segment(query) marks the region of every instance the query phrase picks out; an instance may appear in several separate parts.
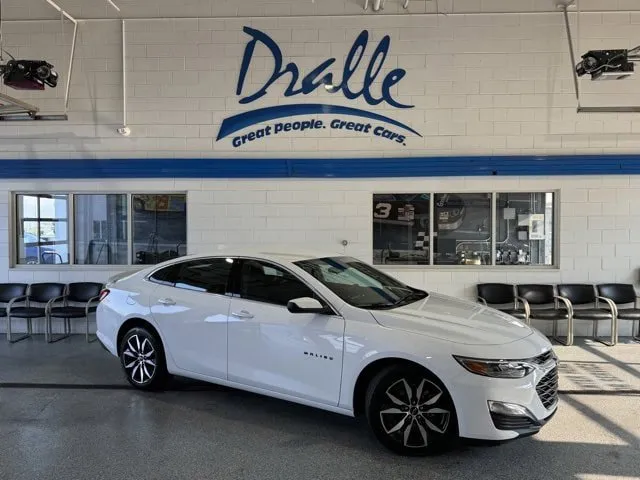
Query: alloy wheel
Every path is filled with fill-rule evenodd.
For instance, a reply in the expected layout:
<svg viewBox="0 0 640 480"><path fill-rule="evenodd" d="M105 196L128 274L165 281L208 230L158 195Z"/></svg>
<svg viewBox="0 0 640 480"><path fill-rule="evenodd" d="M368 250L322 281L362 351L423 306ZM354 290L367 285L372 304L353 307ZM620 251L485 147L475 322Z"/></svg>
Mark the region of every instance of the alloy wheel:
<svg viewBox="0 0 640 480"><path fill-rule="evenodd" d="M440 402L445 399L442 389L434 383L424 378L413 384L409 382L404 377L395 382L386 390L379 410L380 422L385 433L407 448L421 449L429 446L430 438L434 433L442 435L447 431L451 417L451 412L441 406L446 406L446 402Z"/></svg>
<svg viewBox="0 0 640 480"><path fill-rule="evenodd" d="M156 352L148 338L134 334L128 338L125 349L123 353L124 365L125 370L131 379L138 384L144 384L151 381L156 371L157 365L156 360Z"/></svg>

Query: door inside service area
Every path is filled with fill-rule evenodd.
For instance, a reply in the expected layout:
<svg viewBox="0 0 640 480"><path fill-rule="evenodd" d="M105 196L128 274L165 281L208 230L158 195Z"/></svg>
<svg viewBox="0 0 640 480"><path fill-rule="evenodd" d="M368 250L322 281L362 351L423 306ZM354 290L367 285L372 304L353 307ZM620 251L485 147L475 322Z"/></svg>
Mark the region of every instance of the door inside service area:
<svg viewBox="0 0 640 480"><path fill-rule="evenodd" d="M248 385L336 406L339 399L343 351L344 320L340 316L321 314L300 313L292 314L286 307L289 300L302 297L317 297L311 289L295 276L280 266L259 260L247 259L241 261L237 290L240 295L231 299L228 334L228 366L229 380Z"/></svg>
<svg viewBox="0 0 640 480"><path fill-rule="evenodd" d="M233 261L222 258L207 258L179 263L157 272L151 280L161 284L152 293L150 304L153 316L160 326L169 354L180 369L225 380L227 376L227 326L230 298L226 293Z"/></svg>

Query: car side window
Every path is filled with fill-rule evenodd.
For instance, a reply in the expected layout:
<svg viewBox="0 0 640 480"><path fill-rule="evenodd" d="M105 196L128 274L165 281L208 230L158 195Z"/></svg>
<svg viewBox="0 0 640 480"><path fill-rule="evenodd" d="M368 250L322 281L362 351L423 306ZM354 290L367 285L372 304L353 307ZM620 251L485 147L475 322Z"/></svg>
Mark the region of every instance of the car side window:
<svg viewBox="0 0 640 480"><path fill-rule="evenodd" d="M213 258L211 259L201 259L183 263L176 280L175 287L185 289L196 291L222 295L226 294L231 270L233 265L233 261L222 258Z"/></svg>
<svg viewBox="0 0 640 480"><path fill-rule="evenodd" d="M279 305L286 306L290 300L302 297L306 297L317 298L313 291L305 284L290 273L276 265L255 260L245 260L242 265L241 274L241 296L246 299Z"/></svg>
<svg viewBox="0 0 640 480"><path fill-rule="evenodd" d="M152 274L149 278L152 282L163 285L168 286L174 286L179 272L181 268L182 263L177 263L158 270Z"/></svg>

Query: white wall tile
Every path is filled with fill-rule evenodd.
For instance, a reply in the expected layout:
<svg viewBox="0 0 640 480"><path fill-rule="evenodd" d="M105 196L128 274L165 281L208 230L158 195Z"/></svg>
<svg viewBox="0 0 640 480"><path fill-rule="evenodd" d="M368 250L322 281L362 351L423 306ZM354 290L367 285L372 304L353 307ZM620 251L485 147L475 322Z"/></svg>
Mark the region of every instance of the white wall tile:
<svg viewBox="0 0 640 480"><path fill-rule="evenodd" d="M131 16L217 14L228 18L129 22L128 119L134 134L128 139L116 136L111 125L121 122L122 96L119 22L86 23L83 29L71 91L70 122L63 125L36 122L3 127L0 145L4 158L101 157L234 157L303 157L316 158L339 157L507 154L637 153L639 146L640 121L628 116L576 114L566 51L561 18L554 9L530 0L465 0L449 4L460 13L481 10L486 14L457 16L384 16L401 10L392 1L382 14L326 18L316 14L361 13L361 5L335 0L324 2L191 2L185 7L163 0L149 7L129 6ZM640 257L640 216L633 214L640 197L640 176L532 177L282 181L276 180L210 180L206 179L66 182L0 182L0 248L0 281L102 279L117 271L58 271L8 269L8 193L13 190L86 189L188 191L190 252L202 252L221 243L282 242L333 247L348 238L350 251L369 259L371 240L371 196L372 192L556 189L560 190L560 270L549 272L516 268L512 271L456 270L391 271L419 286L472 298L474 285L480 281L571 281L631 279ZM297 62L303 75L332 55L337 57L335 73L339 76L340 64L361 28L368 28L376 41L390 33L392 46L381 74L399 66L408 72L393 93L415 107L408 110L369 105L358 99L352 103L413 125L425 137L409 141L401 150L387 140L342 132L289 132L235 150L228 139L216 141L222 119L250 108L240 104L235 92L239 65L248 36L242 32L245 18L230 18L250 13L252 26L263 29L279 42L286 60ZM6 46L19 49L21 56L44 55L55 65L65 65L67 50L61 44L59 19L35 0L8 0L3 36ZM584 13L581 46L634 43L640 18L636 12ZM586 101L614 105L638 95L635 81L595 84L582 82ZM259 88L271 65L266 54L257 50L244 94ZM284 78L270 87L266 96L255 103L256 108L290 101L281 97L286 85ZM43 92L35 101L40 107L61 109L60 88ZM319 91L294 101L344 103L343 95ZM9 20L21 10L52 21L14 25ZM549 12L535 15L491 15L487 12L538 9ZM608 8L601 2L583 0L582 10ZM616 0L617 8L632 8L631 0ZM431 1L414 7L432 12ZM260 15L283 16L259 19Z"/></svg>

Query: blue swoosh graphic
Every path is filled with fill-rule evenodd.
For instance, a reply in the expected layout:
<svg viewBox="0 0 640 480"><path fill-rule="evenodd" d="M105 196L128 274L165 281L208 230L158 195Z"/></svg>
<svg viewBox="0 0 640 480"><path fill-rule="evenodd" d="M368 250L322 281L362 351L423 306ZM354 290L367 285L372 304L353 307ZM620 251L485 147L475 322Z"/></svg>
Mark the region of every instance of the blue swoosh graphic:
<svg viewBox="0 0 640 480"><path fill-rule="evenodd" d="M227 118L222 122L216 141L226 137L246 127L271 120L286 117L314 114L332 114L358 116L374 120L382 121L396 126L411 132L418 136L423 137L419 133L410 127L398 121L379 114L359 109L349 107L323 104L292 104L262 108L243 113Z"/></svg>

